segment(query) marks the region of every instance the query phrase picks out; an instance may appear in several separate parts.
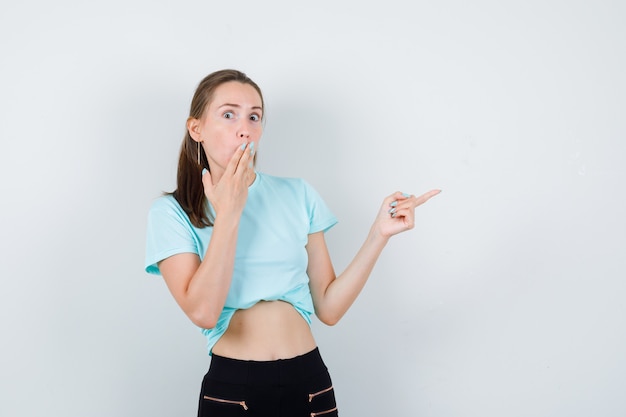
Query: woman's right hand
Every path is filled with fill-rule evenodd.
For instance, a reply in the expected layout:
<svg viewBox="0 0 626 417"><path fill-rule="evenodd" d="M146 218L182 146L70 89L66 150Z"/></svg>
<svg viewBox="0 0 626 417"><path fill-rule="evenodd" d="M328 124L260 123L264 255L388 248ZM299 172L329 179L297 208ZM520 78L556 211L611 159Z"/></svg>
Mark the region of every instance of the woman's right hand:
<svg viewBox="0 0 626 417"><path fill-rule="evenodd" d="M249 143L238 147L221 176L216 172L203 172L202 179L205 194L213 206L216 215L212 235L206 252L202 260L196 253L178 253L159 262L159 268L171 292L179 305L192 322L200 327L209 329L215 326L223 308L229 290L234 267L239 220L247 199L249 185L254 179L254 170L252 164L255 148Z"/></svg>
<svg viewBox="0 0 626 417"><path fill-rule="evenodd" d="M240 217L246 202L248 193L248 188L254 179L255 174L253 166L254 148L254 142L239 146L226 167L221 177L215 182L210 172L204 168L202 178L205 194L215 210L216 218L221 214L230 213Z"/></svg>

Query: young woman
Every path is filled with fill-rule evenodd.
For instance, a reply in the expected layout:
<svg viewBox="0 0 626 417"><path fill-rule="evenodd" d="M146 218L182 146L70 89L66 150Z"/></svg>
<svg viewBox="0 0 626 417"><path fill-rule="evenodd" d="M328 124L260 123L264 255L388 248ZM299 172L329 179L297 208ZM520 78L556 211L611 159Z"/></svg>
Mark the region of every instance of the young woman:
<svg viewBox="0 0 626 417"><path fill-rule="evenodd" d="M254 171L254 163L263 128L264 102L260 88L244 74L235 70L222 70L208 75L199 85L193 98L179 159L176 191L155 200L149 212L147 236L146 272L162 275L175 300L192 322L201 328L207 340L211 363L202 384L198 416L330 417L338 415L331 380L309 328L313 312L325 324L332 325L338 322L359 294L389 238L414 226L414 209L438 193L433 190L418 197L396 192L385 198L364 243L345 271L337 276L334 271L324 238L324 232L336 223L336 219L316 191L302 179L276 177Z"/></svg>

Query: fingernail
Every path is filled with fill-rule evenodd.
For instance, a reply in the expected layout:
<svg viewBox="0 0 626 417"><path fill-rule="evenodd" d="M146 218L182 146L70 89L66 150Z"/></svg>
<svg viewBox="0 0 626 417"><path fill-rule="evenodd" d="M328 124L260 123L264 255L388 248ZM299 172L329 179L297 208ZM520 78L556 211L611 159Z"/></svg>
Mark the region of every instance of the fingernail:
<svg viewBox="0 0 626 417"><path fill-rule="evenodd" d="M254 149L255 143L253 142L250 143L250 148L251 152L254 152Z"/></svg>
<svg viewBox="0 0 626 417"><path fill-rule="evenodd" d="M202 173L203 177L208 171L206 168L203 168Z"/></svg>
<svg viewBox="0 0 626 417"><path fill-rule="evenodd" d="M391 207L395 207L397 205L397 201L394 201L391 203L390 204Z"/></svg>
<svg viewBox="0 0 626 417"><path fill-rule="evenodd" d="M392 214L396 212L396 208L394 207L392 208L389 210L388 209L388 213Z"/></svg>
<svg viewBox="0 0 626 417"><path fill-rule="evenodd" d="M410 197L410 195L406 193L402 193L402 195L406 198Z"/></svg>
<svg viewBox="0 0 626 417"><path fill-rule="evenodd" d="M241 147L241 150L245 150L247 143L244 142Z"/></svg>

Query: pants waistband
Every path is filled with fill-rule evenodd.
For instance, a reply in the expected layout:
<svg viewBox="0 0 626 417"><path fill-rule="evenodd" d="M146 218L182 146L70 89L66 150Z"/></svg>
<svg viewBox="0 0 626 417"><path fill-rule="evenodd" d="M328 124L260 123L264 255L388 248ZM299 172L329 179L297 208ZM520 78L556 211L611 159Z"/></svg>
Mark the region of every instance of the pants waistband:
<svg viewBox="0 0 626 417"><path fill-rule="evenodd" d="M298 383L327 370L317 347L310 352L293 358L267 361L238 360L213 354L211 360L207 378L228 383L267 384L280 385Z"/></svg>

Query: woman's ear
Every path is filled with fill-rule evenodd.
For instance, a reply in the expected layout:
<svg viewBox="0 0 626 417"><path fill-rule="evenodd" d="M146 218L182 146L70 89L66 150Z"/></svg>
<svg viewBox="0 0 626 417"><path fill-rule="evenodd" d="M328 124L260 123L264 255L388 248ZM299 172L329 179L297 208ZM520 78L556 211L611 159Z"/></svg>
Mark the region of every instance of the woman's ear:
<svg viewBox="0 0 626 417"><path fill-rule="evenodd" d="M198 119L191 117L190 116L187 120L187 129L192 139L197 142L201 142L200 129L200 122Z"/></svg>

